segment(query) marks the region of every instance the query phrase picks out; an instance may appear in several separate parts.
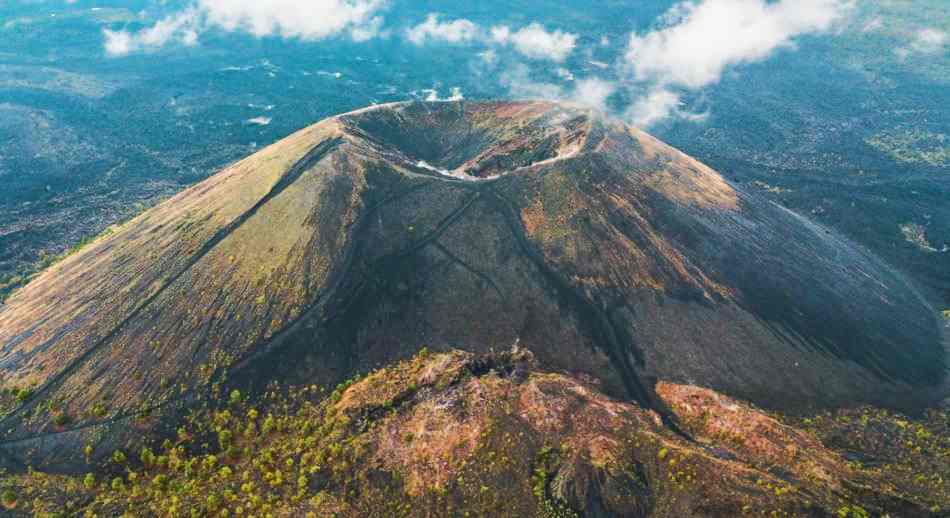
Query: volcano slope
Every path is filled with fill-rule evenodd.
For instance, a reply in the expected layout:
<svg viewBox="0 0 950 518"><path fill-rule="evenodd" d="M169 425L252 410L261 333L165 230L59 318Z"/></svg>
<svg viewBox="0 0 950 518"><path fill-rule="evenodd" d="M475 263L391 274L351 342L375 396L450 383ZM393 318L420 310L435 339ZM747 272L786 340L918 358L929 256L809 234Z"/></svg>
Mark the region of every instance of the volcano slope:
<svg viewBox="0 0 950 518"><path fill-rule="evenodd" d="M711 169L642 132L581 109L545 102L396 103L329 118L266 148L145 213L43 273L0 308L0 367L9 398L0 425L0 445L6 464L70 470L85 465L83 451L95 460L175 421L171 417L233 385L255 394L271 380L329 385L415 352L421 346L484 352L520 343L546 368L600 381L605 392L672 416L654 390L658 380L702 386L770 408L791 410L865 403L916 408L939 398L946 386L946 354L936 313L901 275L846 239L785 209L739 190Z"/></svg>

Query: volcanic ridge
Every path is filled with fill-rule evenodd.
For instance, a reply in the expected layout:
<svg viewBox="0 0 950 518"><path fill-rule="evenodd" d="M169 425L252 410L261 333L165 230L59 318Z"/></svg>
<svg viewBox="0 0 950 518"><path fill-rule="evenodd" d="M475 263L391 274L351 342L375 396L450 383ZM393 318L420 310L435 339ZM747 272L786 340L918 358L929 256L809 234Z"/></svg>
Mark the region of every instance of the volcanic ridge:
<svg viewBox="0 0 950 518"><path fill-rule="evenodd" d="M4 387L20 387L0 420L0 452L7 467L76 471L120 448L136 448L145 435L166 433L177 415L233 389L260 394L271 381L332 386L354 375L413 356L421 347L481 354L520 347L542 368L591 383L608 396L656 413L668 428L687 435L669 402L678 386L702 387L770 409L800 411L861 404L917 409L939 400L946 391L946 350L936 312L902 275L848 239L774 203L745 192L708 167L639 130L581 108L548 102L458 102L386 104L332 117L277 142L148 211L44 272L0 307L0 371Z"/></svg>

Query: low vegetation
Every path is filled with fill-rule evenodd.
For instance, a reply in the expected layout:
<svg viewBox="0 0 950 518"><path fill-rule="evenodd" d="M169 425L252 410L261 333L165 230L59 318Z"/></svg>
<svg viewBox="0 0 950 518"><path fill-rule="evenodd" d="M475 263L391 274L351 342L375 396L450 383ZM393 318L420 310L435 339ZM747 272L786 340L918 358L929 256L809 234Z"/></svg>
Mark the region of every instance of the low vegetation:
<svg viewBox="0 0 950 518"><path fill-rule="evenodd" d="M936 167L945 167L950 166L950 137L944 134L934 133L915 128L906 130L896 130L888 132L884 132L867 139L867 144L887 155L898 162Z"/></svg>
<svg viewBox="0 0 950 518"><path fill-rule="evenodd" d="M236 389L225 394L219 407L192 412L173 435L134 451L117 450L79 476L51 475L33 471L0 477L0 501L8 514L27 516L309 517L340 516L514 516L571 518L593 514L649 516L829 516L860 518L890 513L894 516L941 516L950 505L950 411L932 411L916 420L870 407L802 418L775 417L707 390L685 385L659 384L657 393L669 404L690 440L664 426L657 413L608 398L591 386L564 375L538 371L529 352L517 350L477 357L463 352L421 353L411 359L346 382L331 391L316 386L274 387L254 399Z"/></svg>

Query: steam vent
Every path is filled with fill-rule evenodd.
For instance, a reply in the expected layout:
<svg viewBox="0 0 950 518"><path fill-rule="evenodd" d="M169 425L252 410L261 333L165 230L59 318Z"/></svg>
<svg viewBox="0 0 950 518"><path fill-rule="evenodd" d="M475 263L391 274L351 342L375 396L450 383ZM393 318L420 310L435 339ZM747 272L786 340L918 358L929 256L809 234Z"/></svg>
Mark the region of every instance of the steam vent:
<svg viewBox="0 0 950 518"><path fill-rule="evenodd" d="M910 408L932 402L946 378L946 355L936 314L901 275L849 240L778 205L740 190L708 167L643 132L581 109L545 102L462 102L382 105L327 119L281 140L148 211L43 273L0 307L0 374L4 386L30 387L0 421L0 460L9 465L74 471L84 465L83 447L92 445L94 458L134 444L175 414L235 386L254 394L271 381L331 385L420 350L504 351L516 343L532 352L542 367L598 381L608 394L665 413L655 391L658 382L698 385L769 408L796 410L866 403Z"/></svg>

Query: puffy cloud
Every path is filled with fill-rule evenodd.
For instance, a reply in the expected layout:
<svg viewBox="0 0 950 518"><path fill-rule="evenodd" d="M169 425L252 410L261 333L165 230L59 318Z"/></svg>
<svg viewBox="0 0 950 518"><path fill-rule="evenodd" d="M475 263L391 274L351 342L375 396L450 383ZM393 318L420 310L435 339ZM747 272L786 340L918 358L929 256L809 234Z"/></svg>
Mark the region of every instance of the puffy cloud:
<svg viewBox="0 0 950 518"><path fill-rule="evenodd" d="M526 66L522 64L509 68L501 77L502 85L508 88L511 95L518 98L535 99L547 99L568 102L607 112L607 100L616 90L616 85L612 82L596 78L585 79L574 82L572 88L565 88L560 85L533 80L530 69Z"/></svg>
<svg viewBox="0 0 950 518"><path fill-rule="evenodd" d="M491 28L490 32L491 40L496 43L503 44L507 43L510 39L511 35L511 29L507 26L496 26Z"/></svg>
<svg viewBox="0 0 950 518"><path fill-rule="evenodd" d="M276 36L306 40L316 40L347 33L356 41L364 41L380 34L383 21L377 14L385 8L385 0L269 0L265 2L250 2L246 0L197 0L182 12L165 17L152 26L137 32L104 30L104 46L108 55L117 56L159 48L170 43L195 45L201 32L215 27L230 32L237 31L246 32L259 37Z"/></svg>
<svg viewBox="0 0 950 518"><path fill-rule="evenodd" d="M576 46L577 35L559 30L549 31L536 22L517 30L503 25L491 27L488 31L468 19L457 19L450 21L441 22L438 14L430 13L423 22L406 30L406 39L417 45L423 45L430 41L458 44L478 42L490 46L511 46L520 54L530 59L562 62L568 57Z"/></svg>
<svg viewBox="0 0 950 518"><path fill-rule="evenodd" d="M646 95L640 98L627 109L626 116L632 123L638 126L647 127L659 121L667 118L672 114L678 111L680 103L680 97L675 93L661 87L657 87L652 90Z"/></svg>
<svg viewBox="0 0 950 518"><path fill-rule="evenodd" d="M439 101L444 102L448 102L464 100L464 96L460 87L452 87L450 90L450 95L444 98L440 97L437 89L425 89L420 92L425 94L424 101L433 102Z"/></svg>
<svg viewBox="0 0 950 518"><path fill-rule="evenodd" d="M493 27L491 31L492 40L498 43L505 44L510 43L521 54L531 59L547 60L562 62L570 55L576 44L577 38L575 34L564 32L560 30L548 31L538 23L533 23L515 32L506 26Z"/></svg>
<svg viewBox="0 0 950 518"><path fill-rule="evenodd" d="M597 78L588 78L577 82L575 87L570 95L569 100L575 103L585 106L590 107L606 112L608 98L616 91L616 87L614 83Z"/></svg>
<svg viewBox="0 0 950 518"><path fill-rule="evenodd" d="M200 19L199 13L193 9L189 9L183 12L162 19L153 26L134 33L122 30L118 31L103 30L105 41L104 47L109 56L120 56L139 51L158 48L170 42L178 42L187 46L194 46L197 42Z"/></svg>
<svg viewBox="0 0 950 518"><path fill-rule="evenodd" d="M448 22L439 22L439 15L433 13L428 15L425 21L407 30L406 36L409 41L417 45L422 45L431 40L456 44L470 42L479 36L480 29L476 24L466 19L459 19Z"/></svg>
<svg viewBox="0 0 950 518"><path fill-rule="evenodd" d="M276 35L288 38L298 38L306 40L317 40L355 29L363 28L377 24L376 15L384 6L384 0L278 0L258 1L236 0L199 0L199 7L207 16L208 22L229 31L245 31L257 36L267 36Z"/></svg>
<svg viewBox="0 0 950 518"><path fill-rule="evenodd" d="M112 31L104 28L103 32L105 39L104 47L107 54L113 56L121 56L126 55L133 51L133 48L138 46L138 43L133 41L132 35L126 31Z"/></svg>
<svg viewBox="0 0 950 518"><path fill-rule="evenodd" d="M376 37L388 37L389 32L382 29L383 22L383 18L377 15L364 24L355 26L350 30L350 34L353 41L360 42L367 41Z"/></svg>
<svg viewBox="0 0 950 518"><path fill-rule="evenodd" d="M561 78L567 81L573 81L575 78L574 74L570 70L563 67L560 67L555 70L556 75Z"/></svg>
<svg viewBox="0 0 950 518"><path fill-rule="evenodd" d="M803 34L826 30L837 20L842 17L850 4L840 0L781 0L775 3L762 0L706 0L698 4L684 2L672 8L665 17L666 26L643 35L633 34L630 39L626 56L638 80L648 80L695 89L718 81L727 66L762 60L778 48L791 46L794 38Z"/></svg>
<svg viewBox="0 0 950 518"><path fill-rule="evenodd" d="M536 81L532 77L530 69L522 64L508 68L500 77L501 84L509 90L510 95L517 98L562 100L566 98L565 90L560 86L555 84Z"/></svg>
<svg viewBox="0 0 950 518"><path fill-rule="evenodd" d="M904 58L913 53L924 54L934 54L940 52L950 41L950 36L945 32L930 28L924 28L915 33L911 42L908 46L900 48L895 51L899 57Z"/></svg>
<svg viewBox="0 0 950 518"><path fill-rule="evenodd" d="M251 125L266 126L270 124L272 120L272 118L264 116L258 116L245 121L246 124Z"/></svg>
<svg viewBox="0 0 950 518"><path fill-rule="evenodd" d="M607 111L608 100L618 90L623 90L633 102L621 112L628 121L641 126L650 126L671 117L696 121L704 119L708 113L695 113L683 107L682 95L717 83L729 67L764 60L781 48L794 48L796 39L803 35L828 31L845 18L853 4L853 0L696 0L676 4L659 19L655 29L645 33L631 34L626 51L620 60L617 80L606 80L594 77L578 78L569 86L537 81L525 65L512 68L500 77L512 96L554 99L572 102ZM485 33L484 40L492 45L509 45L524 56L534 59L564 60L574 49L576 36L558 31L549 32L536 23L517 30L502 24ZM947 44L939 37L932 34L917 40L916 49ZM560 67L554 71L561 79L572 79L573 73ZM607 69L608 64L588 60L592 65Z"/></svg>
<svg viewBox="0 0 950 518"><path fill-rule="evenodd" d="M696 90L717 82L728 67L767 59L776 49L793 47L795 38L805 34L826 31L843 18L853 4L850 0L782 0L771 2L764 0L703 0L699 3L685 2L675 5L663 17L659 28L645 34L632 34L624 57L629 79L644 86L645 93L625 112L634 123L647 126L673 115L696 119L704 116L681 111L677 89Z"/></svg>

